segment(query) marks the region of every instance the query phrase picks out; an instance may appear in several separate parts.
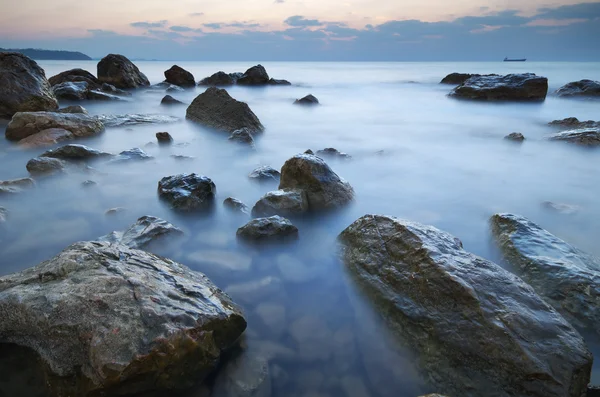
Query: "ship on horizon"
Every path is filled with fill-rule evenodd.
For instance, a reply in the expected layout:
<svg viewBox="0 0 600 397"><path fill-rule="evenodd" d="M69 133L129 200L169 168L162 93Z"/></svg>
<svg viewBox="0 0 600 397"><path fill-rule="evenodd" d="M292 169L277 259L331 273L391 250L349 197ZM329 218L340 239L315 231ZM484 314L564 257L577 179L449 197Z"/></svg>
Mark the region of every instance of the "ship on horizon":
<svg viewBox="0 0 600 397"><path fill-rule="evenodd" d="M504 60L504 62L525 62L526 60L526 58L518 59L510 59L507 57L505 57Z"/></svg>

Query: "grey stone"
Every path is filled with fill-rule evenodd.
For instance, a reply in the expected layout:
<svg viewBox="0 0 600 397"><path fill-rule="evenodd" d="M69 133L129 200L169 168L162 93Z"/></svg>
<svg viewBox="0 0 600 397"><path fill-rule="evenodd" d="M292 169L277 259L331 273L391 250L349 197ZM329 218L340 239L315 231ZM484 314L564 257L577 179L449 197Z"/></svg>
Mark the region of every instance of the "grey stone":
<svg viewBox="0 0 600 397"><path fill-rule="evenodd" d="M94 75L87 71L79 68L63 71L57 75L53 76L48 79L51 86L56 86L66 82L85 82L92 89L102 89L102 84Z"/></svg>
<svg viewBox="0 0 600 397"><path fill-rule="evenodd" d="M514 132L504 137L504 139L517 142L521 142L525 140L525 137L520 133Z"/></svg>
<svg viewBox="0 0 600 397"><path fill-rule="evenodd" d="M52 86L52 90L55 96L60 99L71 100L83 100L87 99L87 94L89 90L87 82L83 81L77 82L65 82Z"/></svg>
<svg viewBox="0 0 600 397"><path fill-rule="evenodd" d="M270 192L263 196L254 206L252 210L252 215L256 217L266 217L276 215L289 216L299 215L308 212L308 200L304 191L300 190L291 190L287 191L281 190Z"/></svg>
<svg viewBox="0 0 600 397"><path fill-rule="evenodd" d="M252 86L261 85L267 85L270 79L268 74L263 66L259 64L248 69L237 81L237 85L248 85Z"/></svg>
<svg viewBox="0 0 600 397"><path fill-rule="evenodd" d="M555 92L557 96L566 97L600 97L600 81L586 80L579 80L581 81L572 82L565 85L560 88Z"/></svg>
<svg viewBox="0 0 600 397"><path fill-rule="evenodd" d="M145 161L150 160L154 158L153 156L149 155L140 148L133 148L122 152L112 160L113 164L115 162L119 163L129 161Z"/></svg>
<svg viewBox="0 0 600 397"><path fill-rule="evenodd" d="M113 207L115 208L111 208L105 211L105 215L108 216L114 216L116 215L127 211L127 209L123 207ZM116 235L116 232L114 232L115 234L113 235Z"/></svg>
<svg viewBox="0 0 600 397"><path fill-rule="evenodd" d="M84 145L74 144L68 144L55 149L49 150L40 155L40 157L48 157L61 159L66 160L87 160L94 159L105 158L113 156L112 154L105 152L99 151L95 149L90 148Z"/></svg>
<svg viewBox="0 0 600 397"><path fill-rule="evenodd" d="M70 105L72 106L67 106L67 107L56 110L57 113L62 113L81 114L88 114L87 110L83 107L79 105Z"/></svg>
<svg viewBox="0 0 600 397"><path fill-rule="evenodd" d="M69 131L77 138L89 137L97 135L103 132L105 128L103 122L92 116L85 114L62 113L50 112L20 112L15 114L6 128L5 134L7 139L17 141L45 130L49 129L58 128Z"/></svg>
<svg viewBox="0 0 600 397"><path fill-rule="evenodd" d="M64 171L67 165L65 161L59 159L47 157L37 157L29 160L26 166L27 170L33 175L50 174L56 173Z"/></svg>
<svg viewBox="0 0 600 397"><path fill-rule="evenodd" d="M486 75L471 77L462 84L455 88L449 95L453 97L476 100L501 101L515 100L516 101L541 101L545 100L548 89L548 78L537 76L531 73L524 74L510 74L505 76L491 75Z"/></svg>
<svg viewBox="0 0 600 397"><path fill-rule="evenodd" d="M75 138L74 134L70 131L60 128L49 128L36 133L25 138L20 140L17 144L21 147L28 148L35 148L45 146L53 145L62 141L71 140Z"/></svg>
<svg viewBox="0 0 600 397"><path fill-rule="evenodd" d="M243 128L232 132L228 139L231 141L233 141L250 146L250 147L254 147L254 139L251 132L248 128Z"/></svg>
<svg viewBox="0 0 600 397"><path fill-rule="evenodd" d="M193 74L177 65L173 65L170 69L166 70L164 73L166 79L165 81L171 84L182 87L193 87L196 85L195 80Z"/></svg>
<svg viewBox="0 0 600 397"><path fill-rule="evenodd" d="M600 146L600 127L593 128L587 128L564 131L551 135L548 139L555 141L562 141L572 143L583 146L588 146L592 147L596 146Z"/></svg>
<svg viewBox="0 0 600 397"><path fill-rule="evenodd" d="M249 208L241 201L237 199L232 197L229 197L225 199L223 203L225 207L233 211L242 213L247 214L249 213Z"/></svg>
<svg viewBox="0 0 600 397"><path fill-rule="evenodd" d="M289 86L293 85L288 81L283 79L278 79L270 78L270 79L268 82L269 85L280 86Z"/></svg>
<svg viewBox="0 0 600 397"><path fill-rule="evenodd" d="M317 151L316 155L320 157L325 157L343 159L351 159L351 156L346 153L338 151L337 149L333 148L325 148L325 149Z"/></svg>
<svg viewBox="0 0 600 397"><path fill-rule="evenodd" d="M593 128L600 127L600 121L595 121L591 120L585 121L580 121L574 117L571 117L560 120L555 120L547 124L551 126L565 127L570 130L575 129Z"/></svg>
<svg viewBox="0 0 600 397"><path fill-rule="evenodd" d="M0 195L7 194L14 194L21 193L25 189L31 188L35 186L34 180L30 178L22 178L18 179L0 181Z"/></svg>
<svg viewBox="0 0 600 397"><path fill-rule="evenodd" d="M280 172L270 166L262 166L253 170L248 176L252 179L259 181L279 181L281 176Z"/></svg>
<svg viewBox="0 0 600 397"><path fill-rule="evenodd" d="M121 89L136 88L143 86L149 86L150 84L146 76L128 59L122 55L110 54L100 60L97 66L97 70L98 80L103 83L107 83Z"/></svg>
<svg viewBox="0 0 600 397"><path fill-rule="evenodd" d="M185 212L190 212L206 210L212 208L216 191L216 187L210 178L193 173L191 174L181 174L162 178L158 184L158 193L160 198L170 203L172 209Z"/></svg>
<svg viewBox="0 0 600 397"><path fill-rule="evenodd" d="M234 84L237 80L238 76L234 74L228 74L224 72L220 71L208 77L205 78L198 83L199 86L213 86L217 87L222 86L229 86Z"/></svg>
<svg viewBox="0 0 600 397"><path fill-rule="evenodd" d="M184 104L183 102L176 99L170 95L166 95L162 98L161 103L161 105L179 105Z"/></svg>
<svg viewBox="0 0 600 397"><path fill-rule="evenodd" d="M311 94L308 95L300 99L295 100L294 104L301 105L318 105L319 101L316 97Z"/></svg>
<svg viewBox="0 0 600 397"><path fill-rule="evenodd" d="M176 122L180 120L179 118L173 116L156 114L128 114L124 115L102 115L96 116L97 119L103 122L106 127L119 127L143 124L163 124Z"/></svg>
<svg viewBox="0 0 600 397"><path fill-rule="evenodd" d="M287 219L276 215L266 218L258 218L252 220L237 230L237 237L242 240L248 242L256 242L286 241L295 240L298 238L298 229Z"/></svg>
<svg viewBox="0 0 600 397"><path fill-rule="evenodd" d="M479 77L482 75L477 74L455 73L451 73L442 79L440 83L441 84L461 85L462 84L472 77Z"/></svg>
<svg viewBox="0 0 600 397"><path fill-rule="evenodd" d="M169 144L173 142L173 139L171 135L167 132L157 132L156 135L157 141L161 144Z"/></svg>
<svg viewBox="0 0 600 397"><path fill-rule="evenodd" d="M151 243L162 239L179 237L183 235L183 231L165 220L152 216L142 216L132 225L122 232L113 232L100 238L99 241L121 244L133 249L146 249ZM124 208L118 208L117 211L122 210Z"/></svg>

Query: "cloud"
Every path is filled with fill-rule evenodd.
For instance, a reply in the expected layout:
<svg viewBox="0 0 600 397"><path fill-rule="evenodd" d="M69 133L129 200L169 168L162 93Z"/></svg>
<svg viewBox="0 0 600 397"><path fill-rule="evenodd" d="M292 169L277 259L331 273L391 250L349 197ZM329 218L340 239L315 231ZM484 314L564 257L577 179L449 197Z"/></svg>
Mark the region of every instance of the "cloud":
<svg viewBox="0 0 600 397"><path fill-rule="evenodd" d="M203 13L205 12L197 12L188 14L190 17L198 17L206 15Z"/></svg>
<svg viewBox="0 0 600 397"><path fill-rule="evenodd" d="M258 23L254 23L250 21L242 21L244 22L221 23L206 23L202 26L215 30L220 30L226 28L249 29L259 28L262 25Z"/></svg>
<svg viewBox="0 0 600 397"><path fill-rule="evenodd" d="M555 8L543 8L538 10L537 18L556 19L580 19L578 18L593 19L600 18L600 2L595 2L593 3L583 3L563 6Z"/></svg>
<svg viewBox="0 0 600 397"><path fill-rule="evenodd" d="M285 0L275 0L274 3L278 4L282 4L285 3Z"/></svg>
<svg viewBox="0 0 600 397"><path fill-rule="evenodd" d="M297 16L291 16L284 21L285 24L289 26L296 27L304 27L321 26L323 23L317 20L313 19L306 19L305 17L296 15Z"/></svg>
<svg viewBox="0 0 600 397"><path fill-rule="evenodd" d="M568 26L574 24L587 22L589 19L581 18L559 19L545 19L536 19L528 22L525 26L540 27L555 27Z"/></svg>
<svg viewBox="0 0 600 397"><path fill-rule="evenodd" d="M187 26L183 26L175 25L176 26L172 26L169 28L171 31L178 32L202 32L202 29L192 28Z"/></svg>
<svg viewBox="0 0 600 397"><path fill-rule="evenodd" d="M130 23L130 26L137 28L143 28L147 29L164 27L168 22L167 20L160 20L162 21L152 22L136 22Z"/></svg>

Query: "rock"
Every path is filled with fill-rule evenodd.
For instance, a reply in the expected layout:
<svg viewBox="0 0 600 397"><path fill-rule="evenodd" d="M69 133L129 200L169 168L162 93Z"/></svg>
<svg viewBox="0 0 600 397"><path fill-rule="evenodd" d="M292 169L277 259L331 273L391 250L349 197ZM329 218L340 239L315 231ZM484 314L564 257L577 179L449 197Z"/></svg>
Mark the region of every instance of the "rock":
<svg viewBox="0 0 600 397"><path fill-rule="evenodd" d="M52 111L58 109L58 102L52 91L43 69L34 61L26 56L19 53L9 52L0 52L0 118L9 118L18 112Z"/></svg>
<svg viewBox="0 0 600 397"><path fill-rule="evenodd" d="M99 91L93 90L91 90L87 92L87 99L90 100L96 100L113 101L117 101L126 100L119 96Z"/></svg>
<svg viewBox="0 0 600 397"><path fill-rule="evenodd" d="M237 85L247 85L251 86L264 85L268 84L270 79L264 67L260 64L249 69L237 80Z"/></svg>
<svg viewBox="0 0 600 397"><path fill-rule="evenodd" d="M163 97L161 101L161 105L175 105L184 104L184 103L176 99L170 95L167 95Z"/></svg>
<svg viewBox="0 0 600 397"><path fill-rule="evenodd" d="M216 192L216 187L210 178L193 173L191 174L181 174L162 178L158 184L158 193L160 198L170 203L172 209L185 212L189 212L205 210L212 208L213 203Z"/></svg>
<svg viewBox="0 0 600 397"><path fill-rule="evenodd" d="M149 86L150 84L146 76L128 59L122 55L110 54L99 61L97 68L98 80L101 82L110 84L120 89L137 88L143 86Z"/></svg>
<svg viewBox="0 0 600 397"><path fill-rule="evenodd" d="M186 118L199 123L205 126L230 133L243 128L247 128L250 132L255 133L262 132L264 128L255 114L254 114L246 103L237 101L228 94L226 90L213 87L210 87L203 93L197 96L187 109L186 114Z"/></svg>
<svg viewBox="0 0 600 397"><path fill-rule="evenodd" d="M154 158L153 156L149 155L140 148L133 148L122 152L116 157L111 161L113 162L136 161L141 161L150 160Z"/></svg>
<svg viewBox="0 0 600 397"><path fill-rule="evenodd" d="M252 281L248 281L238 284L228 286L225 290L227 294L248 305L256 304L258 302L272 299L282 292L282 285L281 280L275 277L268 276L262 279Z"/></svg>
<svg viewBox="0 0 600 397"><path fill-rule="evenodd" d="M247 206L241 201L237 199L232 197L229 197L225 199L223 203L225 207L233 211L242 213L247 214L249 213L249 210Z"/></svg>
<svg viewBox="0 0 600 397"><path fill-rule="evenodd" d="M18 142L19 146L26 148L32 148L52 145L62 141L74 139L75 137L71 132L61 128L50 128L39 132L22 139Z"/></svg>
<svg viewBox="0 0 600 397"><path fill-rule="evenodd" d="M301 105L315 105L319 104L319 103L318 99L311 94L308 95L300 99L297 99L294 103L294 104Z"/></svg>
<svg viewBox="0 0 600 397"><path fill-rule="evenodd" d="M95 88L93 89L96 91L100 91L118 96L131 96L133 95L129 92L121 89L119 89L112 85L104 82L99 90Z"/></svg>
<svg viewBox="0 0 600 397"><path fill-rule="evenodd" d="M538 76L530 73L524 74L510 74L505 76L491 75L472 77L454 89L449 95L452 97L477 100L505 100L528 101L543 101L547 94L548 86L548 82L547 78Z"/></svg>
<svg viewBox="0 0 600 397"><path fill-rule="evenodd" d="M354 197L354 190L346 181L341 178L320 158L312 155L302 154L293 157L285 162L281 172L281 178L279 189L288 190L303 190L306 194L308 201L309 210L314 211L338 208L346 205L352 201Z"/></svg>
<svg viewBox="0 0 600 397"><path fill-rule="evenodd" d="M211 76L203 79L197 85L204 86L213 86L217 87L222 86L227 86L234 85L237 80L238 76L220 71Z"/></svg>
<svg viewBox="0 0 600 397"><path fill-rule="evenodd" d="M224 369L219 372L213 390L213 396L242 397L271 397L271 389L272 389L268 363L264 358L248 352L242 352L240 355L227 363Z"/></svg>
<svg viewBox="0 0 600 397"><path fill-rule="evenodd" d="M193 160L196 158L192 156L180 155L173 154L169 156L174 159L177 160L184 160L186 161Z"/></svg>
<svg viewBox="0 0 600 397"><path fill-rule="evenodd" d="M269 85L289 86L293 85L289 82L289 81L281 79L277 79L271 78L268 82Z"/></svg>
<svg viewBox="0 0 600 397"><path fill-rule="evenodd" d="M251 146L249 147L254 147L254 140L252 135L249 129L247 128L243 128L232 132L228 139L231 141L234 141L243 144Z"/></svg>
<svg viewBox="0 0 600 397"><path fill-rule="evenodd" d="M179 237L183 235L183 231L165 220L151 216L142 216L136 222L123 232L113 232L100 238L99 241L103 241L117 244L121 244L133 249L145 249L153 242L167 238Z"/></svg>
<svg viewBox="0 0 600 397"><path fill-rule="evenodd" d="M92 180L85 180L87 181L83 181L82 184L83 187L87 187L96 186L97 184L98 183Z"/></svg>
<svg viewBox="0 0 600 397"><path fill-rule="evenodd" d="M561 132L554 134L549 137L550 140L563 141L580 145L585 146L600 146L600 127L595 128L587 128L571 130Z"/></svg>
<svg viewBox="0 0 600 397"><path fill-rule="evenodd" d="M256 242L279 241L294 240L298 238L298 229L289 220L279 216L274 216L266 218L258 218L252 220L237 230L237 237L242 240L249 242Z"/></svg>
<svg viewBox="0 0 600 397"><path fill-rule="evenodd" d="M600 333L600 307L594 303L600 294L600 259L587 254L551 234L526 218L511 214L495 214L491 220L493 234L507 261L514 266L519 275L541 296L570 322L574 326L583 333Z"/></svg>
<svg viewBox="0 0 600 397"><path fill-rule="evenodd" d="M325 149L317 151L316 155L322 157L326 157L344 159L351 159L351 156L346 153L338 151L337 149L333 148L325 148Z"/></svg>
<svg viewBox="0 0 600 397"><path fill-rule="evenodd" d="M248 176L252 179L262 182L265 181L279 181L281 173L270 166L262 166L253 170Z"/></svg>
<svg viewBox="0 0 600 397"><path fill-rule="evenodd" d="M59 159L46 157L38 157L32 159L27 162L26 167L30 174L35 175L47 174L51 174L59 172L63 172L67 165L65 161Z"/></svg>
<svg viewBox="0 0 600 397"><path fill-rule="evenodd" d="M98 242L80 242L70 246L53 258L25 271L0 278L0 313L9 313L0 324L0 343L10 343L29 348L37 353L48 376L46 380L54 395L73 395L84 396L137 394L144 395L152 391L167 395L190 386L206 377L218 363L222 351L232 346L246 328L246 322L237 306L205 276L170 260L118 244Z"/></svg>
<svg viewBox="0 0 600 397"><path fill-rule="evenodd" d="M590 120L586 121L580 121L574 117L569 117L571 118L566 118L562 120L555 120L549 123L549 125L554 126L566 127L569 129L576 129L591 128L600 127L600 121L594 121Z"/></svg>
<svg viewBox="0 0 600 397"><path fill-rule="evenodd" d="M230 271L241 272L248 272L251 268L252 262L252 258L246 255L228 251L210 250L204 250L192 253L187 256L188 260L199 263L204 268L208 266L215 269L220 270L226 269L229 273Z"/></svg>
<svg viewBox="0 0 600 397"><path fill-rule="evenodd" d="M98 90L102 89L102 83L91 73L87 71L82 69L77 68L75 69L68 70L57 75L53 76L48 79L51 86L56 86L64 83L71 82L83 82L87 83L90 88Z"/></svg>
<svg viewBox="0 0 600 397"><path fill-rule="evenodd" d="M306 154L314 155L314 153L311 149L308 149L303 153Z"/></svg>
<svg viewBox="0 0 600 397"><path fill-rule="evenodd" d="M256 306L255 313L274 336L278 337L281 336L284 332L286 328L286 311L285 306L276 303L264 302Z"/></svg>
<svg viewBox="0 0 600 397"><path fill-rule="evenodd" d="M266 217L275 215L288 216L300 215L307 212L309 207L307 197L304 191L300 190L291 190L287 191L281 190L270 192L263 196L255 205L252 210L252 216L257 217Z"/></svg>
<svg viewBox="0 0 600 397"><path fill-rule="evenodd" d="M96 116L97 119L103 122L106 127L119 127L143 124L163 124L176 122L180 120L179 118L173 116L156 114L127 114L123 115L102 115Z"/></svg>
<svg viewBox="0 0 600 397"><path fill-rule="evenodd" d="M170 85L166 90L167 93L182 92L186 91L181 87L176 85ZM195 83L194 84L195 86Z"/></svg>
<svg viewBox="0 0 600 397"><path fill-rule="evenodd" d="M420 357L417 363L432 385L451 395L481 395L493 390L496 396L526 395L531 397L580 396L585 392L590 376L591 356L581 336L551 307L520 279L497 265L465 251L458 239L433 227L385 216L367 215L356 221L339 235L343 260L349 272L381 313L388 326L402 343Z"/></svg>
<svg viewBox="0 0 600 397"><path fill-rule="evenodd" d="M71 105L73 106L68 106L64 108L56 110L57 113L62 113L81 114L85 114L87 115L88 113L86 109L79 105Z"/></svg>
<svg viewBox="0 0 600 397"><path fill-rule="evenodd" d="M159 143L160 144L169 144L173 142L173 138L172 137L168 132L157 132L156 135L157 140Z"/></svg>
<svg viewBox="0 0 600 397"><path fill-rule="evenodd" d="M298 319L291 324L289 329L289 333L297 345L299 355L303 360L312 361L320 360L325 361L329 360L333 351L333 347L331 343L333 335L323 320L313 316L305 316Z"/></svg>
<svg viewBox="0 0 600 397"><path fill-rule="evenodd" d="M102 158L114 156L111 154L106 152L102 152L88 147L84 145L74 144L70 144L51 150L47 151L39 157L48 157L61 159L68 160L85 160Z"/></svg>
<svg viewBox="0 0 600 397"><path fill-rule="evenodd" d="M520 133L514 132L504 137L504 139L517 142L521 142L525 140L525 137Z"/></svg>
<svg viewBox="0 0 600 397"><path fill-rule="evenodd" d="M580 207L573 205L562 203L556 203L548 201L542 203L543 207L550 210L563 214L567 215L571 215L577 213L580 209Z"/></svg>
<svg viewBox="0 0 600 397"><path fill-rule="evenodd" d="M0 207L0 224L5 223L7 219L8 211L6 208L2 207Z"/></svg>
<svg viewBox="0 0 600 397"><path fill-rule="evenodd" d="M84 81L77 82L64 82L51 87L55 96L60 99L71 100L83 100L87 99L88 90L88 83Z"/></svg>
<svg viewBox="0 0 600 397"><path fill-rule="evenodd" d="M21 179L8 180L4 181L0 181L0 195L7 194L16 194L21 192L25 189L34 187L35 183L33 179L29 178L19 178Z"/></svg>
<svg viewBox="0 0 600 397"><path fill-rule="evenodd" d="M193 87L196 85L194 76L189 72L182 68L174 64L172 67L164 72L165 77L167 82L174 85L182 87Z"/></svg>
<svg viewBox="0 0 600 397"><path fill-rule="evenodd" d="M555 94L562 97L600 97L600 81L584 80L579 80L581 81L572 82L565 85L557 90Z"/></svg>
<svg viewBox="0 0 600 397"><path fill-rule="evenodd" d="M126 211L127 209L123 207L113 207L115 208L111 208L105 211L105 216L114 216L120 213L122 213ZM112 232L115 233L117 232Z"/></svg>
<svg viewBox="0 0 600 397"><path fill-rule="evenodd" d="M20 112L15 114L6 129L5 135L7 139L17 141L45 130L57 128L63 129L71 132L73 136L78 138L89 137L97 135L104 131L104 126L103 122L92 116L84 114L61 113L49 112Z"/></svg>
<svg viewBox="0 0 600 397"><path fill-rule="evenodd" d="M600 386L595 386L589 385L587 391L586 397L600 397Z"/></svg>
<svg viewBox="0 0 600 397"><path fill-rule="evenodd" d="M479 77L482 75L476 74L455 73L451 73L441 80L440 84L445 84L460 85L464 83L469 79L472 77Z"/></svg>

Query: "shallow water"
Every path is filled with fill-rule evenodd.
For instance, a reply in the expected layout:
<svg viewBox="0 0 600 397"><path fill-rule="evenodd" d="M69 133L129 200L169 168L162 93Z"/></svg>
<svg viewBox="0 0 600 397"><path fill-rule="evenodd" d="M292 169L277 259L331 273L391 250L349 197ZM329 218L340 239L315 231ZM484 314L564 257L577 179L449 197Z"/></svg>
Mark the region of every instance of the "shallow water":
<svg viewBox="0 0 600 397"><path fill-rule="evenodd" d="M598 63L265 63L271 77L289 79L295 86L258 88L234 87L228 90L234 98L247 102L267 128L253 151L227 141L227 135L213 132L184 120L186 106L165 108L159 104L164 92L137 91L129 102L82 102L91 114L159 113L180 117L181 121L171 124L111 128L99 137L76 142L114 153L139 146L154 157L152 161L115 164L95 163L92 171L39 179L36 188L10 197L0 195L0 205L9 209L9 219L0 229L0 275L18 271L48 259L73 242L94 239L115 230L122 230L142 215L153 215L168 220L186 231L186 238L154 250L208 275L221 289L274 276L282 279L281 287L260 289L261 293L244 294L234 287L230 295L243 306L249 321L246 344L252 349L269 341L294 350L293 358L278 356L270 362L290 375L288 382L274 381L274 395L295 396L310 392L344 396L360 382L368 394L375 396L375 380L362 364L377 357L359 357L355 324L369 318L368 307L357 316L348 298L361 300L336 257L335 237L348 225L366 213L386 214L434 225L459 237L467 250L503 265L490 239L488 219L495 212L514 212L528 217L557 236L592 254L599 255L600 207L600 150L589 149L544 139L555 130L546 125L549 121L570 117L600 120L600 102L549 97L542 104L478 103L454 100L445 96L453 87L437 84L449 72L491 73L534 72L549 78L551 92L567 82L586 78L600 80ZM327 160L334 170L352 184L356 192L356 203L339 213L293 220L300 230L300 240L295 244L261 251L236 244L235 231L248 220L245 216L229 213L220 203L231 195L251 206L265 193L278 186L252 182L246 175L260 164L280 169L286 159L309 148L315 151L330 146L353 156L352 160ZM163 176L194 172L211 177L218 189L215 212L204 217L178 216L157 199L157 183ZM0 143L0 180L29 176L24 164L48 148L24 150L4 139ZM415 374L409 357L389 363L399 369L390 386L398 397L411 397L433 390ZM178 62L199 80L217 71L244 71L252 64L242 63ZM40 62L48 77L77 66L95 73L96 62ZM284 306L283 328L275 331L264 324L259 313L272 309L265 302ZM153 84L163 80L162 72L172 65L164 62L137 62ZM543 207L545 200L579 206L577 213L566 216ZM313 108L292 106L292 102L311 92L323 105ZM169 131L176 143L169 147L150 145L158 131ZM300 261L298 273L281 274L277 262L290 262L290 256ZM204 90L200 87L171 95L187 103ZM505 141L502 137L517 130L527 137L523 145ZM106 209L123 206L127 210L114 216L105 216ZM386 344L385 329L376 326L372 332ZM189 160L175 160L171 154L194 156ZM84 180L94 180L98 185L83 188ZM299 339L297 335L316 334L320 337Z"/></svg>

